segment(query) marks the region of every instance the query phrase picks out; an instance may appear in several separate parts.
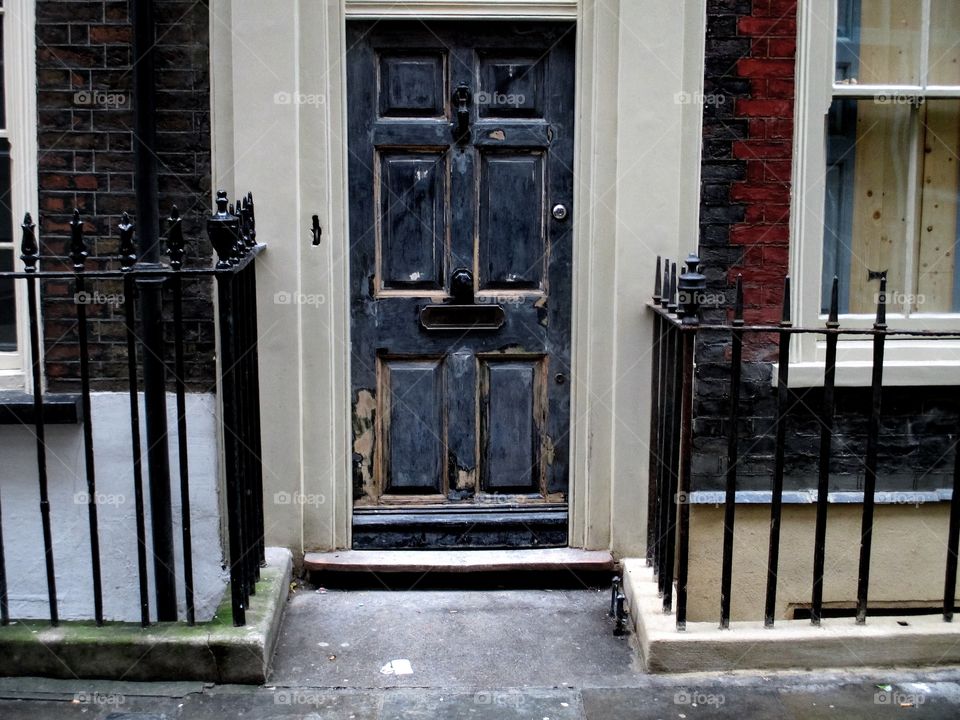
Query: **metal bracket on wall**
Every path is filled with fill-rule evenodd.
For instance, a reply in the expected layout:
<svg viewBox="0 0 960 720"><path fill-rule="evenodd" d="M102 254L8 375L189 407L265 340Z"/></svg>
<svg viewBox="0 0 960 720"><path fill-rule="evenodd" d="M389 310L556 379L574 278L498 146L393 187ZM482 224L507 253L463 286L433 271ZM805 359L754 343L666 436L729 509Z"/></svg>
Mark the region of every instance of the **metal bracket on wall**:
<svg viewBox="0 0 960 720"><path fill-rule="evenodd" d="M616 624L613 632L614 636L622 636L626 634L625 622L627 612L625 606L625 595L622 591L622 580L620 576L614 576L611 587L611 601L609 615L616 619Z"/></svg>

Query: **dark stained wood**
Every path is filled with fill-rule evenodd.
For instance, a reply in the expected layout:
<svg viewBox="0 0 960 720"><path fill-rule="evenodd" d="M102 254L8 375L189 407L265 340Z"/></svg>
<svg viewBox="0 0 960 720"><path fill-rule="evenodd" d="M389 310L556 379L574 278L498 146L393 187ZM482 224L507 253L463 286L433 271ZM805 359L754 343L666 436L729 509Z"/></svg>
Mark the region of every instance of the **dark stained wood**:
<svg viewBox="0 0 960 720"><path fill-rule="evenodd" d="M417 360L393 359L384 361L380 391L382 406L382 440L384 447L383 490L387 493L443 493L442 470L444 462L443 391L442 360Z"/></svg>
<svg viewBox="0 0 960 720"><path fill-rule="evenodd" d="M445 52L437 52L409 54L385 52L380 55L378 84L379 88L379 112L382 117L443 117L445 112Z"/></svg>
<svg viewBox="0 0 960 720"><path fill-rule="evenodd" d="M541 289L541 280L547 256L544 245L545 213L544 202L544 157L542 153L482 151L481 155L480 178L480 215L478 249L478 279L480 289L501 289L512 290Z"/></svg>
<svg viewBox="0 0 960 720"><path fill-rule="evenodd" d="M444 273L446 238L446 203L448 175L445 156L438 151L428 153L384 152L378 157L380 183L378 190L380 211L379 244L379 269L382 289L442 289L444 285Z"/></svg>
<svg viewBox="0 0 960 720"><path fill-rule="evenodd" d="M509 501L564 503L568 486L571 243L570 218L555 220L549 208L561 203L573 214L573 125L575 25L555 22L468 22L352 21L347 24L350 252L354 497L359 506L440 501L455 510L481 500L477 493L510 495ZM502 307L502 319L476 327L423 328L420 313L426 305L450 303L450 277L459 267L472 273L475 303ZM468 133L462 134L453 95L462 84L470 93ZM465 310L462 317L487 316Z"/></svg>
<svg viewBox="0 0 960 720"><path fill-rule="evenodd" d="M528 360L481 360L481 489L488 492L538 493L541 489L540 464L542 452L539 426L542 403L539 390L542 374L542 358Z"/></svg>

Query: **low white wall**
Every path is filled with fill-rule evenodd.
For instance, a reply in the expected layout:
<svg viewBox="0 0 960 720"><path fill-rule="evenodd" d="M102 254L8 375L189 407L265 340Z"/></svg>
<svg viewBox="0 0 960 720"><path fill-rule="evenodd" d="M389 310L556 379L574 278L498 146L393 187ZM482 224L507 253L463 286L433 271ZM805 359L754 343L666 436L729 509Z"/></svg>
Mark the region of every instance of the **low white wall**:
<svg viewBox="0 0 960 720"><path fill-rule="evenodd" d="M104 613L108 620L140 621L131 428L128 393L94 393L91 397L96 470ZM3 455L0 469L3 535L11 618L49 618L34 434L32 426L1 426L0 439ZM82 425L46 426L48 482L59 613L62 619L91 619L94 611ZM197 620L209 620L223 596L227 575L223 568L219 496L216 399L211 393L187 395L187 416L194 585ZM178 603L181 618L185 612L175 395L169 394L167 403ZM144 459L144 487L151 617L156 617L150 532L149 478ZM143 399L141 394L141 440L146 451Z"/></svg>

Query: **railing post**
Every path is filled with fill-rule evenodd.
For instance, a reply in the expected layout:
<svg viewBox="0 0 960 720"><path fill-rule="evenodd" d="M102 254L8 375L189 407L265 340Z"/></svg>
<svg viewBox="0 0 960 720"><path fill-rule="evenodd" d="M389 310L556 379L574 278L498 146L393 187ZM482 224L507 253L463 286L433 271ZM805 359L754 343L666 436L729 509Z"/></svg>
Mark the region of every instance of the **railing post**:
<svg viewBox="0 0 960 720"><path fill-rule="evenodd" d="M141 428L139 406L136 324L136 285L132 271L137 259L133 239L134 225L125 211L119 225L120 240L121 270L124 274L124 321L127 353L133 472L140 608L142 626L147 627L150 623L149 594L147 572L145 512L142 471L143 456L141 442Z"/></svg>
<svg viewBox="0 0 960 720"><path fill-rule="evenodd" d="M679 459L681 410L680 405L681 362L682 344L680 331L672 322L665 322L667 330L667 363L668 381L666 399L669 410L666 419L667 428L665 481L666 521L663 528L665 545L661 583L663 596L662 601L663 612L668 613L673 611L674 586L676 556L678 472ZM676 314L678 310L676 298L677 286L677 265L673 261L670 266L669 283L669 291L667 297L667 308L670 313Z"/></svg>
<svg viewBox="0 0 960 720"><path fill-rule="evenodd" d="M658 591L662 597L664 591L665 565L668 519L668 501L669 485L667 460L669 452L668 438L669 392L672 375L670 348L670 323L661 315L667 308L670 294L669 259L664 259L660 300L661 316L656 344L660 374L659 385L659 403L657 461L657 485L658 495L657 532L655 552L655 574L658 580Z"/></svg>
<svg viewBox="0 0 960 720"><path fill-rule="evenodd" d="M958 544L960 544L960 439L954 447L955 455L953 481L948 536L943 605L943 617L945 622L952 622L956 595L958 556ZM957 433L955 437L960 438L960 417L958 417Z"/></svg>
<svg viewBox="0 0 960 720"><path fill-rule="evenodd" d="M224 475L227 503L232 617L235 626L244 626L248 587L245 528L243 475L238 409L235 283L234 273L230 271L236 261L239 227L239 220L228 211L228 200L225 191L218 191L217 196L217 212L207 220L207 233L218 256L216 277L218 306L218 355L220 374L218 391L222 409L222 430L224 453Z"/></svg>
<svg viewBox="0 0 960 720"><path fill-rule="evenodd" d="M41 519L51 625L58 626L58 612L47 473L45 431L43 415L43 402L42 385L43 369L40 350L40 321L39 316L36 273L39 259L39 248L35 234L35 225L28 213L22 225L21 259L24 263L26 273L32 275L27 278L30 352L32 375L33 405Z"/></svg>
<svg viewBox="0 0 960 720"><path fill-rule="evenodd" d="M773 627L775 620L776 602L779 562L779 552L782 510L786 434L787 404L789 400L789 357L790 335L787 329L791 327L791 308L790 279L788 275L784 281L783 303L779 337L777 408L776 413L774 473L771 500L771 512L767 572L764 627Z"/></svg>
<svg viewBox="0 0 960 720"><path fill-rule="evenodd" d="M838 278L834 277L831 292L831 302L827 328L829 332L826 337L826 352L824 374L824 384L820 422L821 426L819 453L818 489L813 570L813 583L811 603L811 622L815 625L820 625L822 614L823 584L829 484L829 470L834 418L836 363L839 324L838 315L839 301Z"/></svg>
<svg viewBox="0 0 960 720"><path fill-rule="evenodd" d="M720 629L728 629L730 621L734 530L736 513L736 497L739 439L738 431L740 394L741 387L743 330L744 320L744 305L742 276L738 275L736 283L734 315L731 333L731 382L727 458L723 545L721 577L721 600Z"/></svg>
<svg viewBox="0 0 960 720"><path fill-rule="evenodd" d="M97 625L103 625L103 609L97 502L90 388L88 337L86 306L87 302L84 277L85 263L88 255L79 211L75 209L71 223L71 258L75 275L75 294L74 298L77 316L81 388L81 400L83 412L83 433L88 512L95 621Z"/></svg>
<svg viewBox="0 0 960 720"><path fill-rule="evenodd" d="M182 545L187 623L192 626L195 622L194 581L192 559L192 540L189 465L187 435L183 311L182 278L179 273L182 267L185 250L181 219L178 208L175 204L168 219L167 249L173 274L171 280L173 311L175 362L174 372L177 409L177 423Z"/></svg>
<svg viewBox="0 0 960 720"><path fill-rule="evenodd" d="M676 623L678 630L685 630L686 626L689 547L689 529L692 449L693 432L692 423L695 343L699 322L699 312L703 294L706 289L706 277L699 272L700 258L692 254L686 258L687 271L680 275L678 282L678 314L681 320L682 364L680 427L679 488L677 501L679 514L678 522L677 603Z"/></svg>
<svg viewBox="0 0 960 720"><path fill-rule="evenodd" d="M886 274L880 280L876 320L874 324L872 371L872 402L868 428L865 463L865 474L858 581L858 593L856 619L857 624L865 624L867 609L871 558L877 462L881 409L884 348L886 329Z"/></svg>
<svg viewBox="0 0 960 720"><path fill-rule="evenodd" d="M660 412L659 396L660 390L660 370L659 361L660 355L658 347L661 320L658 313L654 313L652 323L652 359L651 366L650 399L651 404L650 419L648 481L647 546L646 556L648 565L655 567L656 563L658 501L658 458L659 428L658 420ZM656 262L654 290L652 301L655 305L659 305L661 293L661 257L658 255Z"/></svg>

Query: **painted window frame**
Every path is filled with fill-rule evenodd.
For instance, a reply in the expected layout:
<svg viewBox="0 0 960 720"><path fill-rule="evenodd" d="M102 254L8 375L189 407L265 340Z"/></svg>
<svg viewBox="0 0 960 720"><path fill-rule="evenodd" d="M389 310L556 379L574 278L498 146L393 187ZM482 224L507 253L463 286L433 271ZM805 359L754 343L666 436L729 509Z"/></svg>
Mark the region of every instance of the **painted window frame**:
<svg viewBox="0 0 960 720"><path fill-rule="evenodd" d="M0 130L0 135L10 141L11 185L10 199L13 223L13 241L14 269L21 270L23 265L19 257L18 231L20 219L29 211L36 219L38 198L36 78L35 2L31 0L4 0L2 9L3 23L3 38L6 127ZM17 309L17 351L0 353L0 389L26 389L30 367L27 346L29 340L27 302L24 283L17 281L15 298Z"/></svg>
<svg viewBox="0 0 960 720"><path fill-rule="evenodd" d="M823 326L827 317L820 309L825 207L827 141L825 123L833 99L839 97L869 97L892 91L931 98L959 96L956 88L924 87L920 85L845 85L835 83L835 61L838 0L826 2L801 2L798 6L798 46L796 88L796 121L791 224L791 273L800 292L796 293L793 310L796 324L812 327ZM960 385L960 341L889 339L886 345L884 375L885 385ZM797 337L791 349L790 386L814 386L822 384L826 344L821 336L803 334ZM869 386L872 342L842 338L838 345L837 384L845 386ZM887 322L891 327L939 330L960 329L960 313L923 313L909 317L888 309ZM851 328L870 328L874 321L874 314L847 314L842 317L841 326ZM925 22L929 17L930 0L923 0Z"/></svg>

